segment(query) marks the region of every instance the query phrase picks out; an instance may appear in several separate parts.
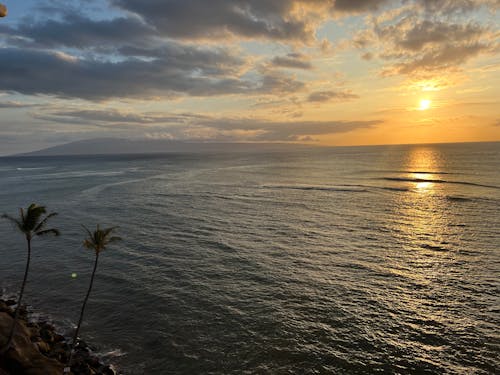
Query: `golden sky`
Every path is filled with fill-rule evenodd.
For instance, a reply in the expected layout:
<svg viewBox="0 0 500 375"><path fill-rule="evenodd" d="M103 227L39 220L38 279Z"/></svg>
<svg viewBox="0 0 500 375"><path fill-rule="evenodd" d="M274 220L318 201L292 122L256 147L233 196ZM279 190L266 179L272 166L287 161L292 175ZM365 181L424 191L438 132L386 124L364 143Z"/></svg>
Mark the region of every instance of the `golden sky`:
<svg viewBox="0 0 500 375"><path fill-rule="evenodd" d="M500 51L499 47L500 1L496 0L191 0L28 1L4 1L9 10L8 16L0 20L0 154L26 151L77 140L104 137L170 139L197 141L250 142L295 142L328 145L349 145L487 141L500 141Z"/></svg>

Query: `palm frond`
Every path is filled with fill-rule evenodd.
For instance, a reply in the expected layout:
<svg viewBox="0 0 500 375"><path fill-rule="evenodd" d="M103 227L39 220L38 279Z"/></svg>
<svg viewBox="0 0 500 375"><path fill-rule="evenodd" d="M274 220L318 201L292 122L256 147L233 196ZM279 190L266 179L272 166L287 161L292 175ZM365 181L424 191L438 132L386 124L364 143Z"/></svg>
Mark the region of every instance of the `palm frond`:
<svg viewBox="0 0 500 375"><path fill-rule="evenodd" d="M37 232L43 229L49 219L53 217L58 215L58 213L54 212L49 214L34 228L34 232Z"/></svg>
<svg viewBox="0 0 500 375"><path fill-rule="evenodd" d="M89 239L85 239L83 242L83 246L88 249L91 250L96 250L95 247L95 245L93 241Z"/></svg>
<svg viewBox="0 0 500 375"><path fill-rule="evenodd" d="M7 214L2 214L2 218L6 219L16 226L20 231L24 232L22 222L15 218Z"/></svg>
<svg viewBox="0 0 500 375"><path fill-rule="evenodd" d="M104 236L106 237L114 230L118 228L119 227L112 227L105 229L102 231Z"/></svg>
<svg viewBox="0 0 500 375"><path fill-rule="evenodd" d="M115 237L111 237L108 241L108 243L110 243L120 241L122 240L122 238L117 236L113 236Z"/></svg>
<svg viewBox="0 0 500 375"><path fill-rule="evenodd" d="M46 208L43 206L39 206L33 203L28 208L24 221L24 225L26 229L30 231L34 231L39 222L41 216L46 213Z"/></svg>
<svg viewBox="0 0 500 375"><path fill-rule="evenodd" d="M94 235L92 233L85 225L81 225L87 233L90 238Z"/></svg>
<svg viewBox="0 0 500 375"><path fill-rule="evenodd" d="M38 236L42 236L50 234L53 234L54 236L58 236L60 235L60 231L57 229L49 229L45 230L42 230L34 233Z"/></svg>

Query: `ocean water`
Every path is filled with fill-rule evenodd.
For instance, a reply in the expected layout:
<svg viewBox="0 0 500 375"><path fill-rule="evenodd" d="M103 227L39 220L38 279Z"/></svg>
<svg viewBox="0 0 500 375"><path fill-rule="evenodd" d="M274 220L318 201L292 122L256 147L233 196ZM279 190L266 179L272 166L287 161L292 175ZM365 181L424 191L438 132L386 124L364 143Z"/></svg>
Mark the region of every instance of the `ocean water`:
<svg viewBox="0 0 500 375"><path fill-rule="evenodd" d="M84 235L81 225L116 225L123 240L102 255L80 336L108 356L127 374L495 374L500 367L500 143L466 144L325 148L291 152L229 153L56 157L0 158L0 211L16 214L18 207L37 202L60 214L51 223L62 230L61 238L36 238L33 244L34 255L25 300L63 328L76 322L92 268L94 255L80 246ZM6 294L15 293L21 281L25 258L24 239L5 221L0 221L0 284Z"/></svg>

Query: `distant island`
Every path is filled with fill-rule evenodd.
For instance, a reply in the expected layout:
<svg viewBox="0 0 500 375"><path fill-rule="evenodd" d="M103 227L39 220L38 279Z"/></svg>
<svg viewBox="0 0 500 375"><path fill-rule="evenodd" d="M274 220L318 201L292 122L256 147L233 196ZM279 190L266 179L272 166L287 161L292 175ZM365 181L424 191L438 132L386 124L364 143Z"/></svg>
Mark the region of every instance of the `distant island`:
<svg viewBox="0 0 500 375"><path fill-rule="evenodd" d="M287 150L300 148L317 147L312 145L284 143L231 143L189 142L169 140L106 138L98 138L72 142L32 152L17 154L13 156L49 156L72 155L86 155L137 154L170 153L224 152L270 151Z"/></svg>

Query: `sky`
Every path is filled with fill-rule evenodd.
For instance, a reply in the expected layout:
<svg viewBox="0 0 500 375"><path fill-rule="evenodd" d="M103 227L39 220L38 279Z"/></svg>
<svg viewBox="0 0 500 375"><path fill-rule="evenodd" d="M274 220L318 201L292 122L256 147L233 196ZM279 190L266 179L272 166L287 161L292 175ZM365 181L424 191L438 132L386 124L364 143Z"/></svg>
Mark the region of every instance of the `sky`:
<svg viewBox="0 0 500 375"><path fill-rule="evenodd" d="M283 142L325 145L352 145L500 141L500 0L86 0L0 0L8 9L8 15L0 20L0 155L30 151L78 140L108 137L139 139L166 139L208 142Z"/></svg>

